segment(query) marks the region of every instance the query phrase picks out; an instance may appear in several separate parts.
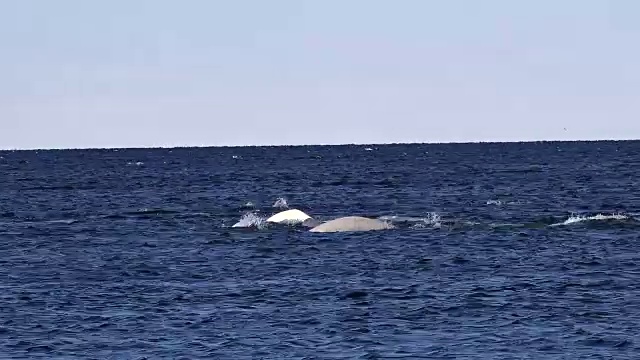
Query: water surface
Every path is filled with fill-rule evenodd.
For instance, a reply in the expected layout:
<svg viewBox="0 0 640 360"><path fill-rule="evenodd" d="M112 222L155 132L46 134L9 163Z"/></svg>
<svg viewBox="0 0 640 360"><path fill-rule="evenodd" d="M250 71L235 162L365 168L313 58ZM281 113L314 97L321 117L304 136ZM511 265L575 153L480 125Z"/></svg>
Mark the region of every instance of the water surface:
<svg viewBox="0 0 640 360"><path fill-rule="evenodd" d="M640 239L640 142L481 144L172 149L145 149L0 152L0 357L15 359L183 359L206 358L235 359L480 359L634 359L640 350L640 257L637 244ZM309 233L302 227L266 225L263 219L287 207L298 208L322 220L348 215L360 215L392 220L399 228L380 232L327 234ZM248 228L230 227L242 219Z"/></svg>

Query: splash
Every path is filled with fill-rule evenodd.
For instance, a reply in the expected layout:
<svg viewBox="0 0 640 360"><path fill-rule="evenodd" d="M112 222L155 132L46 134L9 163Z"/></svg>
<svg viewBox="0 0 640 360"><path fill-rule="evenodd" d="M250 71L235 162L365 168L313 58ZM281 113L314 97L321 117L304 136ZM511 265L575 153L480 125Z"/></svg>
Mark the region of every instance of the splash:
<svg viewBox="0 0 640 360"><path fill-rule="evenodd" d="M281 197L279 198L278 198L272 206L272 207L276 208L285 209L289 207L286 199Z"/></svg>
<svg viewBox="0 0 640 360"><path fill-rule="evenodd" d="M619 221L624 220L629 220L630 218L629 216L622 214L597 214L592 216L578 215L572 215L566 220L564 222L552 224L551 226L563 226L592 221L606 221L615 220Z"/></svg>
<svg viewBox="0 0 640 360"><path fill-rule="evenodd" d="M421 220L423 220L422 224L427 227L440 228L442 225L442 221L441 216L437 213L433 212L428 214L429 215ZM419 224L416 225L420 225L420 222Z"/></svg>
<svg viewBox="0 0 640 360"><path fill-rule="evenodd" d="M263 229L266 225L266 219L254 213L250 212L243 215L238 222L231 226L234 228L243 228L254 227L259 229Z"/></svg>
<svg viewBox="0 0 640 360"><path fill-rule="evenodd" d="M382 216L377 219L394 223L410 223L412 228L440 228L442 225L442 221L441 217L438 213L432 212L423 217L419 217L397 216L396 215L390 216Z"/></svg>

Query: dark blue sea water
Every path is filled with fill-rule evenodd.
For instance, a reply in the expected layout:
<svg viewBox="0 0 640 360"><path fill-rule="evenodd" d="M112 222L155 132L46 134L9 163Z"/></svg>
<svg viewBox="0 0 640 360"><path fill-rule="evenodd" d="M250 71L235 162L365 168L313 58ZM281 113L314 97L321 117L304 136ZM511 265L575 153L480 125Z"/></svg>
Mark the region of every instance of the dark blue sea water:
<svg viewBox="0 0 640 360"><path fill-rule="evenodd" d="M0 152L0 359L386 359L638 359L640 349L640 142L598 142L590 143L555 143L166 149ZM324 220L347 215L359 215L392 220L397 229L359 233L311 233L301 226L267 225L262 220L289 205ZM249 227L230 227L241 220Z"/></svg>

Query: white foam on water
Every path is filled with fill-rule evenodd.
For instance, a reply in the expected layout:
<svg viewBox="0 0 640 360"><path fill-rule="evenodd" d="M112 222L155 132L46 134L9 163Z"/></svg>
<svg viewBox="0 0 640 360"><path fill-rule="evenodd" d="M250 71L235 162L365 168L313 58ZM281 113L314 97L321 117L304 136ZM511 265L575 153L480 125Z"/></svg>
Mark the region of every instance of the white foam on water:
<svg viewBox="0 0 640 360"><path fill-rule="evenodd" d="M441 217L438 213L432 212L422 217L396 216L398 215L386 216L381 216L377 219L393 223L396 222L401 222L412 223L412 228L440 228L442 225L441 221L442 221Z"/></svg>
<svg viewBox="0 0 640 360"><path fill-rule="evenodd" d="M566 220L564 222L552 224L551 226L563 226L592 221L599 221L622 220L627 220L631 218L627 215L621 214L598 214L589 216L581 215L572 215Z"/></svg>

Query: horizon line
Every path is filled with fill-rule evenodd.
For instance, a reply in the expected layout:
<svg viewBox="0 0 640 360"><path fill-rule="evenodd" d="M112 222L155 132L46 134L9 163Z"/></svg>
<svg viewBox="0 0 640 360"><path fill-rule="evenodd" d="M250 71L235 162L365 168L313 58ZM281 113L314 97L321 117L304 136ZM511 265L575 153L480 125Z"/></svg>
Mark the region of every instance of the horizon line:
<svg viewBox="0 0 640 360"><path fill-rule="evenodd" d="M135 146L82 147L62 147L40 148L36 147L14 148L0 148L0 151L63 151L86 150L131 150L154 149L183 149L226 148L251 148L290 147L339 146L378 146L401 145L460 145L483 144L519 144L542 143L568 143L583 142L587 143L594 142L627 142L640 141L640 138L622 138L618 139L561 139L539 140L494 140L460 141L420 142L390 142L386 143L368 142L338 143L321 143L299 144L267 144L245 145L236 144L216 145L198 144L200 145L157 145L149 146L145 145Z"/></svg>

